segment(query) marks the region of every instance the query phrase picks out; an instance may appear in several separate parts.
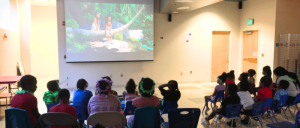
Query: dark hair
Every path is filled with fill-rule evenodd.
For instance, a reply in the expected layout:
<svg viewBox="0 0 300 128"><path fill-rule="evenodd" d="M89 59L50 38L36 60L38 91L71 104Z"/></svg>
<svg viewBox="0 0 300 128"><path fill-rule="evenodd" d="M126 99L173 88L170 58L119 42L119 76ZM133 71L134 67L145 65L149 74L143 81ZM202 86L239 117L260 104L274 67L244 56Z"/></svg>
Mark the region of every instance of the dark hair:
<svg viewBox="0 0 300 128"><path fill-rule="evenodd" d="M88 82L84 79L79 79L77 82L77 89L79 89L84 90L84 86L88 86Z"/></svg>
<svg viewBox="0 0 300 128"><path fill-rule="evenodd" d="M175 85L170 87L172 87L171 90L173 92L178 91L178 82L174 80L170 80L169 83L173 83Z"/></svg>
<svg viewBox="0 0 300 128"><path fill-rule="evenodd" d="M222 83L225 83L228 75L224 72L223 71L222 75L218 76L218 78L222 80Z"/></svg>
<svg viewBox="0 0 300 128"><path fill-rule="evenodd" d="M288 75L289 77L295 80L295 82L294 82L297 87L298 85L298 89L300 89L300 84L297 74L292 72L289 72Z"/></svg>
<svg viewBox="0 0 300 128"><path fill-rule="evenodd" d="M227 78L231 80L235 78L234 71L235 70L232 70L227 74Z"/></svg>
<svg viewBox="0 0 300 128"><path fill-rule="evenodd" d="M109 84L107 82L103 81L99 81L98 85L99 83L99 87L101 90L105 90L106 88ZM102 92L99 94L106 94L107 96L108 92Z"/></svg>
<svg viewBox="0 0 300 128"><path fill-rule="evenodd" d="M288 74L288 70L287 72L286 69L282 67L277 67L274 71L275 74L281 76L287 75Z"/></svg>
<svg viewBox="0 0 300 128"><path fill-rule="evenodd" d="M135 93L136 87L136 85L133 79L130 79L127 83L125 88L128 93Z"/></svg>
<svg viewBox="0 0 300 128"><path fill-rule="evenodd" d="M27 90L32 86L37 84L37 82L36 77L35 77L31 75L27 75L23 76L20 80L20 82L22 89Z"/></svg>
<svg viewBox="0 0 300 128"><path fill-rule="evenodd" d="M228 87L229 94L232 96L232 95L236 95L238 90L238 87L234 84L229 84Z"/></svg>
<svg viewBox="0 0 300 128"><path fill-rule="evenodd" d="M58 94L58 99L63 99L69 97L70 99L70 93L68 89L61 89Z"/></svg>
<svg viewBox="0 0 300 128"><path fill-rule="evenodd" d="M47 86L48 90L53 92L58 90L58 85L57 81L53 80L51 82L50 80L47 84Z"/></svg>
<svg viewBox="0 0 300 128"><path fill-rule="evenodd" d="M248 74L244 72L244 74L243 72L240 76L242 80L240 81L248 81Z"/></svg>
<svg viewBox="0 0 300 128"><path fill-rule="evenodd" d="M267 72L267 75L265 76L271 77L272 76L272 72L270 66L265 66L264 68L263 66L263 71Z"/></svg>
<svg viewBox="0 0 300 128"><path fill-rule="evenodd" d="M260 81L264 86L265 87L270 87L270 86L272 82L272 81L271 77L265 76L261 78Z"/></svg>
<svg viewBox="0 0 300 128"><path fill-rule="evenodd" d="M240 91L249 91L250 88L249 83L248 81L241 81L240 84Z"/></svg>
<svg viewBox="0 0 300 128"><path fill-rule="evenodd" d="M281 80L279 83L280 85L283 89L287 89L289 86L290 85L288 81L285 80Z"/></svg>
<svg viewBox="0 0 300 128"><path fill-rule="evenodd" d="M98 123L92 128L104 128L106 127Z"/></svg>
<svg viewBox="0 0 300 128"><path fill-rule="evenodd" d="M110 77L108 76L103 76L105 77L101 77L106 79L112 81Z"/></svg>
<svg viewBox="0 0 300 128"><path fill-rule="evenodd" d="M153 80L149 78L142 78L139 84L139 87L138 88L140 93L143 97L147 97L150 98L154 93L154 89L153 92L149 93L143 93L141 89L140 90L141 86L140 88L141 84L142 84L144 90L151 90L155 84Z"/></svg>
<svg viewBox="0 0 300 128"><path fill-rule="evenodd" d="M252 69L249 69L248 72L250 77L254 77L252 76L256 75L256 71Z"/></svg>

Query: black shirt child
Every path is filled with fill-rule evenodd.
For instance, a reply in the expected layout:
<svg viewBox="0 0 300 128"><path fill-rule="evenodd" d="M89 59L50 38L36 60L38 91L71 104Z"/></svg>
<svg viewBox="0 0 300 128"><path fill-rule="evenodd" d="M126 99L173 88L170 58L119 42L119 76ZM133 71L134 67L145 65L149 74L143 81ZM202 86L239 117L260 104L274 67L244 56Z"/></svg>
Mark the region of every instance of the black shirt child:
<svg viewBox="0 0 300 128"><path fill-rule="evenodd" d="M166 90L163 88L159 88L161 92L161 94L162 94L164 98L163 107L165 107L166 100L167 101L176 101L176 103L177 103L181 96L181 94L179 90L178 90L174 92L170 91L171 90Z"/></svg>
<svg viewBox="0 0 300 128"><path fill-rule="evenodd" d="M221 106L222 106L220 114L226 116L226 106L232 104L240 104L240 99L238 95L236 94L237 95L230 96L226 98L222 101Z"/></svg>

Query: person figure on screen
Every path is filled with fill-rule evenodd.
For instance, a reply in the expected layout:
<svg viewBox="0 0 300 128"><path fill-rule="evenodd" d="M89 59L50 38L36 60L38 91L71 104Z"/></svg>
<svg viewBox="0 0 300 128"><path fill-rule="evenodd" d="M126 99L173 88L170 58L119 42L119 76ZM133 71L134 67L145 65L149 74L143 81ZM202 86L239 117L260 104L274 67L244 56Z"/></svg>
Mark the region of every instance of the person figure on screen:
<svg viewBox="0 0 300 128"><path fill-rule="evenodd" d="M91 29L94 31L101 31L100 26L100 18L101 14L98 12L95 17L93 22L92 25Z"/></svg>
<svg viewBox="0 0 300 128"><path fill-rule="evenodd" d="M110 15L108 15L107 23L106 27L106 31L107 41L108 42L112 41L113 32L112 31L112 23L111 19L112 19Z"/></svg>

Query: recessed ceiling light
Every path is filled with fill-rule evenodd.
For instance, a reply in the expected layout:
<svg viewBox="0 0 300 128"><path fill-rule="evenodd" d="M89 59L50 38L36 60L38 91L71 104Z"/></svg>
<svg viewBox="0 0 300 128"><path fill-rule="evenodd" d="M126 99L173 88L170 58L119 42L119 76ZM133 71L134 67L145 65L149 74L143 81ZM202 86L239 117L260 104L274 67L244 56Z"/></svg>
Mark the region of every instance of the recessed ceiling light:
<svg viewBox="0 0 300 128"><path fill-rule="evenodd" d="M195 1L189 0L175 0L175 2L190 3Z"/></svg>
<svg viewBox="0 0 300 128"><path fill-rule="evenodd" d="M185 10L191 8L187 6L185 7L180 7L176 9L178 10Z"/></svg>
<svg viewBox="0 0 300 128"><path fill-rule="evenodd" d="M177 12L172 12L175 13L179 13Z"/></svg>

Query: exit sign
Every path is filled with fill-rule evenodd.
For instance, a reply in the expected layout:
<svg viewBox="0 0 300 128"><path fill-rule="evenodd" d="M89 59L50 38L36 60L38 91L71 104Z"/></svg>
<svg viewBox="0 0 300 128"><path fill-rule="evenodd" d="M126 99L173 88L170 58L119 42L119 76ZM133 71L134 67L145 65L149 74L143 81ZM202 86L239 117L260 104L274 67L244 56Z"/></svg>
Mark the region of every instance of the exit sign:
<svg viewBox="0 0 300 128"><path fill-rule="evenodd" d="M249 19L247 22L248 25L254 25L254 19Z"/></svg>

